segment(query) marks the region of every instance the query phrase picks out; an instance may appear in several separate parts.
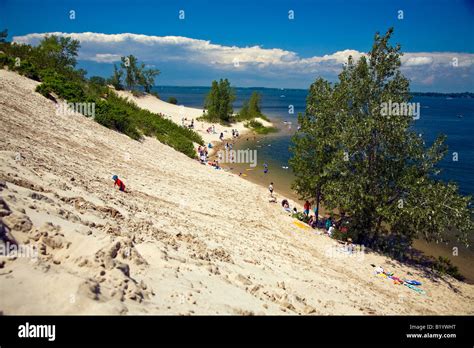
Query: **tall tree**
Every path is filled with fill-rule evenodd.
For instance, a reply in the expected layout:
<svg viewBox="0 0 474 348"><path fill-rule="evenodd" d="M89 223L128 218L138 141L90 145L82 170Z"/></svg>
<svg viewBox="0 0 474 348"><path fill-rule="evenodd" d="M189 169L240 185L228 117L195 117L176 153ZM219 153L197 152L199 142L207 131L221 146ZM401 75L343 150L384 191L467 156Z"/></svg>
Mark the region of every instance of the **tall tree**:
<svg viewBox="0 0 474 348"><path fill-rule="evenodd" d="M138 81L137 71L138 71L137 63L137 59L134 55L131 55L127 56L121 57L121 67L125 72L125 83L128 89L131 90L134 88Z"/></svg>
<svg viewBox="0 0 474 348"><path fill-rule="evenodd" d="M436 179L437 171L436 165L447 152L443 136L438 137L430 147L412 130L413 118L410 114L387 117L381 110L384 103L410 103L409 82L400 72L400 45L390 46L389 41L394 29L389 29L385 35L376 34L371 51L356 62L350 57L334 86L320 79L313 84L308 97L306 113L299 118L301 128L295 137L294 156L291 162L298 174L294 185L301 196L306 197L317 190L327 208L344 210L351 217L351 236L364 244L377 244L387 236L394 240L411 240L416 237L423 237L427 240L444 240L447 228L457 230L459 240L466 242L468 235L473 230L472 213L469 203L471 198L460 196L454 183L447 185Z"/></svg>
<svg viewBox="0 0 474 348"><path fill-rule="evenodd" d="M146 65L142 63L139 69L137 69L137 83L143 87L145 92L150 93L155 81L155 77L159 75L160 71L157 69L146 69Z"/></svg>
<svg viewBox="0 0 474 348"><path fill-rule="evenodd" d="M290 149L295 155L289 160L295 174L295 180L293 183L293 187L298 193L302 199L315 201L318 213L320 208L322 189L325 183L330 179L331 175L326 166L330 161L336 149L333 143L334 132L336 131L337 124L333 122L335 117L334 113L333 98L333 89L329 82L319 78L311 85L307 99L307 106L304 114L298 114L299 129L292 138L293 145ZM316 214L317 223L319 220L318 214Z"/></svg>
<svg viewBox="0 0 474 348"><path fill-rule="evenodd" d="M123 89L122 80L123 74L123 70L119 69L116 64L114 64L114 68L112 76L108 79L108 83L112 85L116 90L121 90Z"/></svg>
<svg viewBox="0 0 474 348"><path fill-rule="evenodd" d="M230 85L229 79L221 79L219 82L219 116L222 122L229 122L233 114L233 103L235 100L235 94L233 90Z"/></svg>
<svg viewBox="0 0 474 348"><path fill-rule="evenodd" d="M207 111L206 117L210 120L212 121L216 121L220 119L219 115L220 109L220 91L218 82L214 80L212 83L210 91L206 97L205 104L204 106Z"/></svg>

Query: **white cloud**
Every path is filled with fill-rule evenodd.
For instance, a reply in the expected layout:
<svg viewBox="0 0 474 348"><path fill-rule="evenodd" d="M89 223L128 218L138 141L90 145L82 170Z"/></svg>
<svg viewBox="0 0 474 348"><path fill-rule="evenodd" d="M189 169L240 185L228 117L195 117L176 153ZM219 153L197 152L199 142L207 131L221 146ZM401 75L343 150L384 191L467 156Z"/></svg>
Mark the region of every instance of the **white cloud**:
<svg viewBox="0 0 474 348"><path fill-rule="evenodd" d="M154 36L128 33L116 34L108 34L87 32L81 33L70 33L55 32L51 33L35 33L13 37L13 41L21 43L37 44L45 35L69 36L82 42L78 60L108 63L119 61L120 56L131 54L135 55L141 61L158 66L163 62L174 62L180 64L184 67L190 64L199 65L213 69L244 72L251 73L257 76L277 77L308 75L336 76L350 55L356 60L366 54L356 50L348 49L320 56L301 57L295 52L277 48L264 48L260 46L250 46L242 47L213 44L209 41L177 36ZM419 52L413 53L407 52L401 58L403 72L414 81L425 79L428 73L432 76L461 76L459 69L465 74L468 68L468 79L472 79L472 68L474 64L474 54L450 52Z"/></svg>
<svg viewBox="0 0 474 348"><path fill-rule="evenodd" d="M432 57L420 56L418 57L410 57L404 61L404 66L415 66L431 64L433 62L433 58Z"/></svg>

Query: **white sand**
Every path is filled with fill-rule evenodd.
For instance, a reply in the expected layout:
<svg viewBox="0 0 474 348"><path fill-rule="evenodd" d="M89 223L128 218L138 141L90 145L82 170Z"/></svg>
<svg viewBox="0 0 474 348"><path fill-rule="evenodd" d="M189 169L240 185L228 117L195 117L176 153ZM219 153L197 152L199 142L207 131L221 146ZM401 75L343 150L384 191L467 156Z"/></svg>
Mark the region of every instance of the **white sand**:
<svg viewBox="0 0 474 348"><path fill-rule="evenodd" d="M204 110L200 109L171 104L161 100L152 95L147 95L140 97L136 97L128 91L116 91L118 95L132 101L141 108L146 109L152 112L164 115L169 119L181 126L183 118L187 118L186 125L190 124L192 119L194 119L194 129L203 139L206 145L210 143L215 145L221 142L219 138L221 131L224 135L224 140L232 139L232 129L236 129L241 136L249 132L249 129L244 127L244 122L238 122L229 126L224 126L217 123L212 123L204 121L197 121L197 119L203 115ZM257 120L266 127L272 126L272 123L266 121L257 117ZM207 129L214 125L215 134L207 132Z"/></svg>
<svg viewBox="0 0 474 348"><path fill-rule="evenodd" d="M298 228L278 204L269 204L266 190L234 175L203 166L153 139L138 142L106 128L81 115L55 115L55 103L34 92L36 82L0 69L0 182L0 194L5 204L0 202L0 216L12 237L22 245L40 247L40 255L35 263L28 257L0 258L0 310L5 314L322 314L474 314L474 287L447 276L431 280L423 270L406 266L374 253L360 254L356 257L334 252L335 241L312 230ZM373 275L372 263L384 267L399 276L422 281L427 296ZM127 194L114 190L111 177L118 174L132 192Z"/></svg>

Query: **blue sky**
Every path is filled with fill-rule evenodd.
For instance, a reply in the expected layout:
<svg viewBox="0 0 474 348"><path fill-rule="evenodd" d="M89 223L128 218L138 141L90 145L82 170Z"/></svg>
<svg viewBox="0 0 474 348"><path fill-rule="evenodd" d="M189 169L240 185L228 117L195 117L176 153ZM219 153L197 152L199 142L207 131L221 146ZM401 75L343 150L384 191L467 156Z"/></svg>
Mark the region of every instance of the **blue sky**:
<svg viewBox="0 0 474 348"><path fill-rule="evenodd" d="M110 74L113 62L121 55L133 54L148 65L158 67L163 72L155 83L166 85L209 85L213 78L228 77L235 86L254 86L306 88L319 75L334 81L343 62L349 54L356 55L369 51L375 31L384 32L390 25L395 27L393 43L400 42L405 53L403 72L412 80L412 91L474 91L474 4L472 0L389 0L318 1L314 0L232 1L179 0L171 1L94 1L84 0L44 1L0 0L0 26L8 28L10 37L20 42L36 43L40 38L30 35L55 32L78 35L83 47L80 53L80 65L93 74L106 76ZM146 36L109 36L124 33L141 34ZM185 10L185 20L180 20L178 16L180 10ZM69 19L69 10L75 10L75 20ZM288 19L288 10L294 10L294 20ZM452 62L455 57L459 63L454 70ZM403 19L397 19L399 10L403 10ZM168 36L182 38L174 40L162 39ZM92 34L109 34L100 36Z"/></svg>

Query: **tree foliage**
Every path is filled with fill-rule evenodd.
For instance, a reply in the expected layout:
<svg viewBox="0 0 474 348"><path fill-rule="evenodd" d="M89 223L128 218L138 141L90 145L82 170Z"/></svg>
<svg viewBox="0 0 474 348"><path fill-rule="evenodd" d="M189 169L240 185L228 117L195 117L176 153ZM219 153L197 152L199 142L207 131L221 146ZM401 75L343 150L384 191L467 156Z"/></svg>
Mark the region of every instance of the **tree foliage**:
<svg viewBox="0 0 474 348"><path fill-rule="evenodd" d="M261 118L266 120L268 119L261 111L261 96L258 92L254 91L251 95L248 101L247 100L243 102L243 105L238 115L238 120L250 120L256 118Z"/></svg>
<svg viewBox="0 0 474 348"><path fill-rule="evenodd" d="M454 230L461 241L466 242L473 229L472 210L469 204L471 197L460 196L456 184L444 184L436 178L438 171L436 165L446 153L445 136L439 136L431 146L427 146L421 137L412 130L413 119L411 115L385 116L381 113L381 105L387 102L408 103L410 99L409 82L400 71L400 45L392 46L388 43L393 31L389 29L385 35L376 34L371 51L356 62L350 57L336 83L332 84L320 78L310 86L305 114L298 116L300 130L294 135L293 157L291 163L296 175L294 186L302 198L323 199L325 207L346 212L351 220L351 233L353 238L362 243L387 249L403 244L408 245L413 238L442 241L446 239L446 230Z"/></svg>
<svg viewBox="0 0 474 348"><path fill-rule="evenodd" d="M233 113L233 103L235 100L235 92L231 87L228 79L220 79L220 82L214 81L212 82L211 89L209 93L206 98L204 108L207 110L204 118L210 121L217 121L225 123L230 123Z"/></svg>

